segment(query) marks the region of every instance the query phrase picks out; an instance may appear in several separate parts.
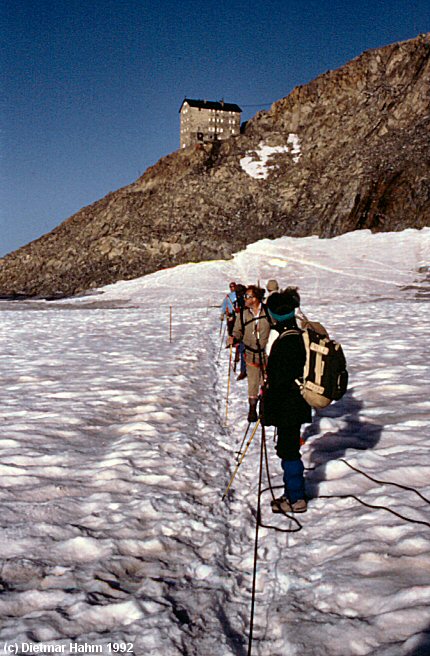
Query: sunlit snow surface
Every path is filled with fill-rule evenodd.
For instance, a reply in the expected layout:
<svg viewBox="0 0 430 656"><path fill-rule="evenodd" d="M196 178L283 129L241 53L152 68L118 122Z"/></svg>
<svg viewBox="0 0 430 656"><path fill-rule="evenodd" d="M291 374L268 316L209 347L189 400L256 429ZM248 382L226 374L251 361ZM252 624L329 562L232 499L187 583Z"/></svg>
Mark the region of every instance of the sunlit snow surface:
<svg viewBox="0 0 430 656"><path fill-rule="evenodd" d="M363 230L330 240L286 238L256 243L230 261L186 265L104 288L89 297L53 303L0 303L1 432L0 653L5 653L5 642L49 646L84 644L108 650L108 643L133 644L133 653L148 656L245 656L247 651L258 479L260 432L254 440L236 478L227 502L220 500L235 466L235 452L245 430L246 384L232 379L228 421L225 427L228 352L220 347L219 305L231 279L248 283L277 278L282 285L299 285L304 313L321 321L344 346L352 381L346 397L316 416L303 450L310 501L308 513L298 516L303 530L288 534L260 528L253 654L264 656L418 656L430 653L430 526L430 470L429 260L430 229L373 235ZM271 514L267 492L262 499L263 522L286 528L296 525ZM279 462L274 454L271 428L267 438L274 486L281 483ZM374 478L387 483L382 485L349 468L342 459ZM382 506L398 512L403 518L369 506ZM413 486L421 496L391 483ZM170 305L173 322L169 341Z"/></svg>

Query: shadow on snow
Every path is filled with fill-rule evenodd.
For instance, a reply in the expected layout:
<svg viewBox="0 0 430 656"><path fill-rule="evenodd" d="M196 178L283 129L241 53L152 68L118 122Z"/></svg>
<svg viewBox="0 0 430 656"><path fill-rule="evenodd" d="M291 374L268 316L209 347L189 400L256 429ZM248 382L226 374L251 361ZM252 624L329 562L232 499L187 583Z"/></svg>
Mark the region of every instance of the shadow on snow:
<svg viewBox="0 0 430 656"><path fill-rule="evenodd" d="M421 634L419 643L409 652L407 652L407 656L429 656L430 652L430 626Z"/></svg>
<svg viewBox="0 0 430 656"><path fill-rule="evenodd" d="M355 398L349 390L342 399L322 410L315 416L312 424L305 430L304 437L305 441L313 435L321 433L320 423L323 418L342 419L344 424L341 429L333 432L327 431L313 441L309 467L312 471L307 475L307 487L311 497L318 497L318 484L326 479L326 467L329 462L344 457L348 449L364 450L373 449L380 440L383 425L367 421L360 415L364 403Z"/></svg>

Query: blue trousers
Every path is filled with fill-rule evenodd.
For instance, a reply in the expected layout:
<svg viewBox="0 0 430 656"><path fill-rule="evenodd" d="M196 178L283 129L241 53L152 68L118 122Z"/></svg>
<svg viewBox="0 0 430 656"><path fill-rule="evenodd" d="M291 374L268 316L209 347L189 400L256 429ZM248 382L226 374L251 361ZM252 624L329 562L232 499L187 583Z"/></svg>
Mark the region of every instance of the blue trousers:
<svg viewBox="0 0 430 656"><path fill-rule="evenodd" d="M304 466L301 459L295 460L286 460L282 459L281 461L283 470L284 493L286 498L291 503L295 503L297 500L305 498L305 489L303 471L304 473Z"/></svg>
<svg viewBox="0 0 430 656"><path fill-rule="evenodd" d="M278 457L280 457L283 471L283 480L285 489L284 493L286 498L293 504L296 500L305 498L304 471L304 467L301 459L300 448L300 424L293 424L289 426L278 426L278 440L276 448Z"/></svg>

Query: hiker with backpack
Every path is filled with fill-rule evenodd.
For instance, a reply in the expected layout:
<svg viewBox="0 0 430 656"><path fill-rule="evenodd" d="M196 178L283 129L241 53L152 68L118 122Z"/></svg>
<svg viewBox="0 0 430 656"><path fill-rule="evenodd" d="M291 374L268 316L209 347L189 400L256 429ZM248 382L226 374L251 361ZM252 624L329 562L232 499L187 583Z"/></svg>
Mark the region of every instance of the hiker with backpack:
<svg viewBox="0 0 430 656"><path fill-rule="evenodd" d="M275 329L279 334L271 349L267 365L261 415L263 425L277 427L277 437L276 452L281 461L284 485L284 494L272 502L272 511L276 513L282 512L305 512L307 508L304 480L304 468L300 452L300 442L301 424L312 422L311 407L304 399L295 380L302 378L306 357L304 341L296 320L296 309L300 304L300 298L297 288L290 287L281 292L275 292L268 297L267 308Z"/></svg>
<svg viewBox="0 0 430 656"><path fill-rule="evenodd" d="M266 359L265 349L271 328L266 308L263 304L264 290L256 285L249 285L244 296L245 308L240 310L237 314L232 334L228 339L227 344L232 345L239 342L243 342L245 350L245 356L248 385L248 397L249 401L248 422L254 422L258 420L257 407L260 388L263 381Z"/></svg>

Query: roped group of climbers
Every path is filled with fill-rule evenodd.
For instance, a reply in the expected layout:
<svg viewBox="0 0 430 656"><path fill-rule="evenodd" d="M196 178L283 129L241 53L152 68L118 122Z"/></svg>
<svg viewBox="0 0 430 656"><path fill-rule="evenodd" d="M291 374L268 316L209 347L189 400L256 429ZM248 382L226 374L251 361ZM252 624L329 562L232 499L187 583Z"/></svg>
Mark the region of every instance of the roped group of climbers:
<svg viewBox="0 0 430 656"><path fill-rule="evenodd" d="M275 426L277 430L276 454L280 457L283 472L284 494L272 502L272 512L305 512L307 508L303 474L304 468L300 453L300 440L301 424L311 422L311 408L303 398L295 381L301 377L306 357L304 345L296 319L296 310L301 303L297 288L289 287L281 292L276 280L269 280L266 287L268 295L264 304L265 290L257 285L249 285L244 289L243 304L237 302L237 283L231 283L230 289L236 293L234 301L230 293L228 297L234 310L227 315L228 303L226 297L223 311L230 323L226 346L241 345L244 351L248 389L248 423L259 421L265 426ZM261 398L259 412L256 406ZM288 339L283 338L287 333Z"/></svg>

